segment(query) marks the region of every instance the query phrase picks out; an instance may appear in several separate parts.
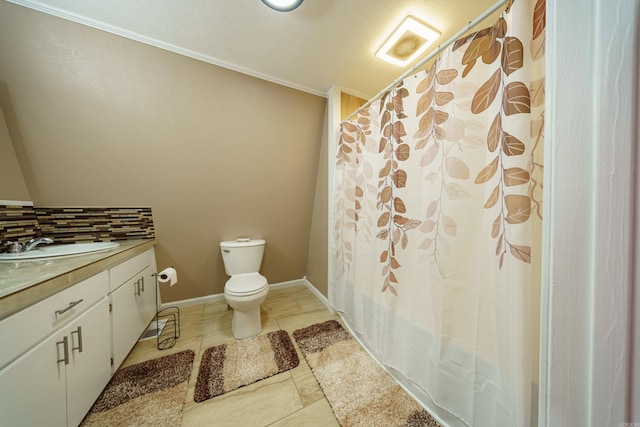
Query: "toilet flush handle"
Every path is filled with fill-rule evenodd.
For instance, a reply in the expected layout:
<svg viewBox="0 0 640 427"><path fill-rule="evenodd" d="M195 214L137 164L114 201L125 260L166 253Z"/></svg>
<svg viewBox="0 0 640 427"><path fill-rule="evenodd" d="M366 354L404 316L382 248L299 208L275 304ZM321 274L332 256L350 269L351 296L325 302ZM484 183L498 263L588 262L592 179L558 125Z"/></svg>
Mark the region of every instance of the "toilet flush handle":
<svg viewBox="0 0 640 427"><path fill-rule="evenodd" d="M221 250L226 253L230 253L231 251L232 250L226 248Z"/></svg>

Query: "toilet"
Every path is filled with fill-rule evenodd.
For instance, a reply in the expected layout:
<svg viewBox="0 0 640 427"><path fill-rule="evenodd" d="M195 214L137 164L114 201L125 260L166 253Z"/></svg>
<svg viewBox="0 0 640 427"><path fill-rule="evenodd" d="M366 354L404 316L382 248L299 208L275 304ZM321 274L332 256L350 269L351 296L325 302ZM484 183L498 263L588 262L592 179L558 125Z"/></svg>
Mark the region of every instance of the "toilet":
<svg viewBox="0 0 640 427"><path fill-rule="evenodd" d="M227 303L234 311L232 322L232 331L235 339L242 339L254 336L261 332L260 306L267 297L269 286L266 278L259 273L261 263L264 251L265 240L253 240L246 238L239 238L234 241L224 241L220 243L225 272L230 277L225 284L224 295Z"/></svg>

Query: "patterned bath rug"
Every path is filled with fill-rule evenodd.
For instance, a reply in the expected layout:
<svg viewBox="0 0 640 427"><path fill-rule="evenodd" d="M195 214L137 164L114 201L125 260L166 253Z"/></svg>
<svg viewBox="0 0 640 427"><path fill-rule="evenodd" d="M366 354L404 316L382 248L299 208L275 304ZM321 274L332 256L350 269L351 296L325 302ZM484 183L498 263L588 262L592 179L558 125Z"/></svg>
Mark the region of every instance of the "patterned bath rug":
<svg viewBox="0 0 640 427"><path fill-rule="evenodd" d="M80 426L173 426L180 425L182 417L182 410L188 387L188 383L195 355L194 351L188 350L165 356L122 368L116 372L83 421Z"/></svg>
<svg viewBox="0 0 640 427"><path fill-rule="evenodd" d="M298 356L289 335L283 329L270 333L232 342L209 348L203 353L194 393L194 402L201 402L220 395L294 368L299 364Z"/></svg>
<svg viewBox="0 0 640 427"><path fill-rule="evenodd" d="M336 417L342 426L417 426L440 427L439 423L393 380L344 328L335 319L294 331L293 335L332 408Z"/></svg>

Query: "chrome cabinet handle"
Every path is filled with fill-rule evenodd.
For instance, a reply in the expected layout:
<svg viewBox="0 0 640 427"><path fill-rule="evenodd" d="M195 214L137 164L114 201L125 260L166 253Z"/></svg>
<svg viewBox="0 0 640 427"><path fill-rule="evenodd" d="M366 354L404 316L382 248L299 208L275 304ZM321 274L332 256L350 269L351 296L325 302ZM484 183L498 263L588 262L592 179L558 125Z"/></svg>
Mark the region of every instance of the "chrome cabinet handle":
<svg viewBox="0 0 640 427"><path fill-rule="evenodd" d="M64 357L62 359L60 358L57 359L57 363L65 362L63 363L68 366L69 362L68 341L68 337L64 335L63 341L57 342L56 343L57 348L59 349L58 345L63 344L64 353ZM59 355L59 350L58 353Z"/></svg>
<svg viewBox="0 0 640 427"><path fill-rule="evenodd" d="M60 310L56 310L55 313L56 316L63 314L69 310L83 301L83 299L81 299L79 300L70 302L68 307L65 308Z"/></svg>
<svg viewBox="0 0 640 427"><path fill-rule="evenodd" d="M144 275L134 282L135 287L134 292L134 293L136 296L140 296L144 290Z"/></svg>
<svg viewBox="0 0 640 427"><path fill-rule="evenodd" d="M79 353L82 353L83 349L82 339L82 335L81 326L78 326L76 331L72 331L71 333L72 341L72 346L71 350L78 350ZM73 334L77 334L77 336L78 346L76 347L73 346Z"/></svg>

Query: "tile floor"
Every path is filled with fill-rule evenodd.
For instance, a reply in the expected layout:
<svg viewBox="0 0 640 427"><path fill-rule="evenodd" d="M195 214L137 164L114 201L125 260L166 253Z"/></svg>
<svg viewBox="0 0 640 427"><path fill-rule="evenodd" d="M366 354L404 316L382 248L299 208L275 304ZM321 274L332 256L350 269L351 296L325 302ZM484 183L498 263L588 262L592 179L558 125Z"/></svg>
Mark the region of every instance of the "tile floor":
<svg viewBox="0 0 640 427"><path fill-rule="evenodd" d="M329 312L324 304L303 285L271 289L266 300L261 307L263 334L280 329L287 330L296 347L300 361L299 366L291 370L200 403L194 403L193 395L202 352L207 348L234 340L231 330L232 311L228 310L225 300L181 308L181 333L175 347L165 350L157 350L154 339L137 343L123 363L122 367L188 349L194 350L196 355L183 410L182 426L186 427L201 426L340 426L303 356L293 338L293 331L316 323L339 318Z"/></svg>

